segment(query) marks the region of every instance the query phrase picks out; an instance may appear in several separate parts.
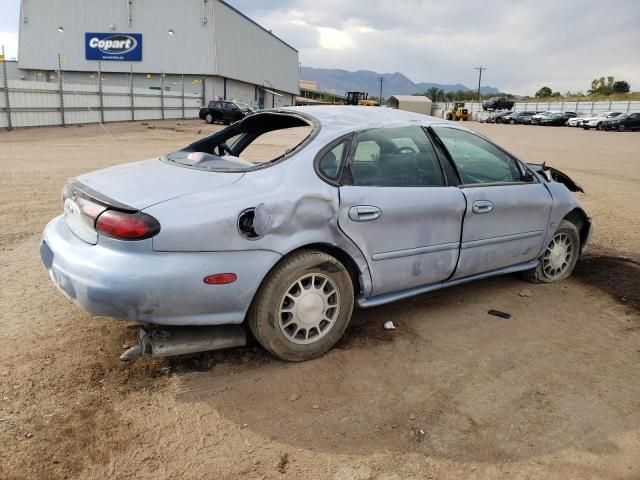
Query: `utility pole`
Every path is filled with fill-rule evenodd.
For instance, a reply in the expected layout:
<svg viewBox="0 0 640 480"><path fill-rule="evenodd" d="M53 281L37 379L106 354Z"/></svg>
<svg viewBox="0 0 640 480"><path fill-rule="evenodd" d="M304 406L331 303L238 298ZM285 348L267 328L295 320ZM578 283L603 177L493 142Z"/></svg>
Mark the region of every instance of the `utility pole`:
<svg viewBox="0 0 640 480"><path fill-rule="evenodd" d="M381 75L380 80L380 91L379 100L380 106L382 106L382 102L383 84L383 78Z"/></svg>
<svg viewBox="0 0 640 480"><path fill-rule="evenodd" d="M480 104L482 101L480 89L481 89L481 82L482 72L483 70L487 70L487 67L483 67L482 65L478 67L475 67L473 68L479 71L478 90L478 100Z"/></svg>

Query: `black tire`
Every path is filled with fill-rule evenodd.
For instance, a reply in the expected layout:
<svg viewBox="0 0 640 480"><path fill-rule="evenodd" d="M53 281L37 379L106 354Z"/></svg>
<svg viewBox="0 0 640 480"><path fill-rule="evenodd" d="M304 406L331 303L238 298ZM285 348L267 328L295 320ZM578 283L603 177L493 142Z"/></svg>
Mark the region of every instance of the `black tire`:
<svg viewBox="0 0 640 480"><path fill-rule="evenodd" d="M508 122L512 125L515 125L516 121L515 123L515 120L512 119Z"/></svg>
<svg viewBox="0 0 640 480"><path fill-rule="evenodd" d="M522 273L523 278L528 281L534 283L550 283L564 279L570 276L574 268L580 254L580 237L578 229L574 224L567 220L563 220L560 224L548 246L545 249L537 267L523 272ZM545 264L547 261L547 254L550 250L554 241L561 236L569 240L571 244L572 252L571 258L566 263L566 267L563 266L558 275L550 275L549 270Z"/></svg>
<svg viewBox="0 0 640 480"><path fill-rule="evenodd" d="M303 249L293 253L285 258L272 270L264 281L252 303L247 316L247 320L250 330L261 345L278 358L289 361L304 361L320 356L329 350L342 336L350 321L354 302L354 292L352 280L345 266L331 255L314 250ZM293 313L281 312L281 307L290 308L296 308L291 299L298 298L302 293L302 287L312 295L311 288L318 288L318 285L324 288L317 292L326 292L334 288L337 293L334 297L335 305L325 309L316 304L313 308L322 308L323 313L320 317L335 315L332 322L325 325L326 331L319 327L310 327L305 333L310 339L299 338L297 333L287 330L287 322L295 323L293 328L303 336L302 331L306 325L298 316L298 309ZM296 287L300 292L297 296L287 295ZM314 340L311 336L314 329L318 338ZM312 340L310 344L295 343L300 342ZM317 312L305 314L315 316Z"/></svg>
<svg viewBox="0 0 640 480"><path fill-rule="evenodd" d="M583 126L583 129L588 130L590 129L590 126Z"/></svg>
<svg viewBox="0 0 640 480"><path fill-rule="evenodd" d="M623 124L622 124L618 126L618 131L620 132L624 132L626 130L626 126Z"/></svg>
<svg viewBox="0 0 640 480"><path fill-rule="evenodd" d="M205 117L205 122L209 124L210 124L214 123L214 119L211 113L207 113Z"/></svg>
<svg viewBox="0 0 640 480"><path fill-rule="evenodd" d="M597 130L601 130L603 129L602 124L602 122L601 122L597 124L596 127Z"/></svg>

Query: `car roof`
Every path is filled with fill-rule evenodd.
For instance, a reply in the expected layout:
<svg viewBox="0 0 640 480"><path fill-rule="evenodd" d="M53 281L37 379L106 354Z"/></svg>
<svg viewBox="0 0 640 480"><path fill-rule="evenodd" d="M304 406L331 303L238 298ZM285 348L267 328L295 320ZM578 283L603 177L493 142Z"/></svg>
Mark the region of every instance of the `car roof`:
<svg viewBox="0 0 640 480"><path fill-rule="evenodd" d="M352 131L378 127L400 126L410 124L424 125L424 126L453 123L436 117L389 108L365 106L302 106L298 107L285 107L277 110L285 112L292 112L310 116L320 123L322 130L342 131L347 130Z"/></svg>

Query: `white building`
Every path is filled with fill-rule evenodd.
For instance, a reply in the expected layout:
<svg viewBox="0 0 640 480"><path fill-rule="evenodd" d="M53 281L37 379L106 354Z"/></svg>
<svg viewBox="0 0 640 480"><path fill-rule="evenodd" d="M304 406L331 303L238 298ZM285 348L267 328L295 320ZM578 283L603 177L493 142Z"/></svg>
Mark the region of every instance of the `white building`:
<svg viewBox="0 0 640 480"><path fill-rule="evenodd" d="M402 110L428 115L431 115L432 105L431 99L425 96L415 95L393 95L388 99L386 103L389 107Z"/></svg>
<svg viewBox="0 0 640 480"><path fill-rule="evenodd" d="M204 102L216 97L240 100L252 105L268 107L292 105L298 92L298 51L294 48L222 0L21 0L21 9L18 56L18 77L26 80L57 81L58 58L60 58L63 77L67 83L97 83L102 80L103 85L128 85L132 77L135 86L178 91L184 82L188 92L202 92Z"/></svg>

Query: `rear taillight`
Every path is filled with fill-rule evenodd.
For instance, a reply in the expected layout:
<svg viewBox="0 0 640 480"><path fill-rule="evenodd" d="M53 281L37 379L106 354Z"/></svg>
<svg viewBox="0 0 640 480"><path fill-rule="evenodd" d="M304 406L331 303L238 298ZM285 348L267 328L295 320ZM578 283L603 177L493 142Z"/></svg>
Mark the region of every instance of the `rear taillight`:
<svg viewBox="0 0 640 480"><path fill-rule="evenodd" d="M96 230L100 233L117 239L126 240L141 240L155 236L160 230L160 225L155 218L145 213L140 212L134 213L126 213L114 210L107 210L98 217L96 223Z"/></svg>

